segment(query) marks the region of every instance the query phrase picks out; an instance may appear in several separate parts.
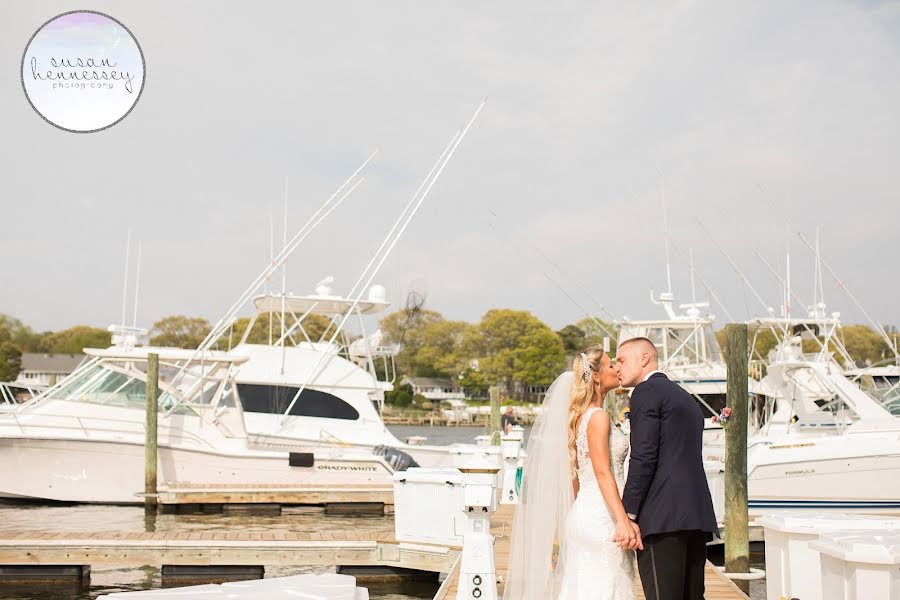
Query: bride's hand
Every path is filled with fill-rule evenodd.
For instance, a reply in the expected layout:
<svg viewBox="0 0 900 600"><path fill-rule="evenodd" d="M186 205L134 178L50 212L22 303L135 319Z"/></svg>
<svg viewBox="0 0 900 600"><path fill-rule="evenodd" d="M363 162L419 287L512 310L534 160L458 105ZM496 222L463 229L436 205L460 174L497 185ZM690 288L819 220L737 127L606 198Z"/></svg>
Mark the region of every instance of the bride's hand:
<svg viewBox="0 0 900 600"><path fill-rule="evenodd" d="M622 549L630 549L636 545L637 536L631 522L627 520L620 520L616 525L613 541Z"/></svg>
<svg viewBox="0 0 900 600"><path fill-rule="evenodd" d="M639 527L637 523L631 520L630 524L634 531L636 536L633 544L630 549L635 550L642 550L644 549L641 532Z"/></svg>

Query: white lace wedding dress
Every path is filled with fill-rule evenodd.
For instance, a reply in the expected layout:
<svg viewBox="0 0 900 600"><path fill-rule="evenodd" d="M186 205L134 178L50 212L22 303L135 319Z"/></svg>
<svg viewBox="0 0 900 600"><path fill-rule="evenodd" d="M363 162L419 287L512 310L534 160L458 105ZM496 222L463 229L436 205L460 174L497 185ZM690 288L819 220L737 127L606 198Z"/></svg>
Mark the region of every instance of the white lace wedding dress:
<svg viewBox="0 0 900 600"><path fill-rule="evenodd" d="M589 455L587 435L587 425L594 412L603 409L592 407L585 412L579 424L576 439L577 471L579 486L579 492L568 514L565 530L566 542L565 566L558 600L634 600L634 552L621 550L612 540L615 530L615 524L600 490ZM610 456L613 472L621 495L625 482L625 463L629 449L629 437L617 427L610 426Z"/></svg>

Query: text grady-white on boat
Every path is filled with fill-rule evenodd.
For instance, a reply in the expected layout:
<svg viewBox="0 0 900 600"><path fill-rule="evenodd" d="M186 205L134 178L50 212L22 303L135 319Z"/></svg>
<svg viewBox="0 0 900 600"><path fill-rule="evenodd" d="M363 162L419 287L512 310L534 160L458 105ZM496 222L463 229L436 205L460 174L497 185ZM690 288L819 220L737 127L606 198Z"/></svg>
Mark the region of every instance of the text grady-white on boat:
<svg viewBox="0 0 900 600"><path fill-rule="evenodd" d="M393 378L392 351L379 346L380 333L350 341L345 326L349 320L379 313L389 306L383 288L371 283L483 107L483 102L468 123L455 135L399 217L346 298L332 295L325 282L310 296L259 294L261 288L314 228L361 183L359 175L371 156L313 215L216 324L197 350L137 346L138 338L147 331L122 325L114 327L114 346L108 349L85 349L91 359L53 387L0 418L0 492L1 496L83 502L128 503L142 502L144 459L147 355L159 354L158 478L161 486L172 483L314 486L391 485L393 472L412 466L451 466L460 455L479 451L473 446L428 447L404 445L386 429L378 410ZM251 344L246 341L254 323L247 327L243 342L226 352L213 349L232 328L241 309L250 301L258 314L279 315L278 338L273 344ZM303 325L310 314L327 315L332 323L318 339L312 340Z"/></svg>

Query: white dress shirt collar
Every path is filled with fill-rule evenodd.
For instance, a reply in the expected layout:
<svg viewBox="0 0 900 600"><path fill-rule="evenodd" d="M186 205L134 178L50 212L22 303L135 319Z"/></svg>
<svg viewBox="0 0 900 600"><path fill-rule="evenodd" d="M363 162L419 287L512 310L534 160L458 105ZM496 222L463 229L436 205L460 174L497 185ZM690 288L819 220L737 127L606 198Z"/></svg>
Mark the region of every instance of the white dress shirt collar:
<svg viewBox="0 0 900 600"><path fill-rule="evenodd" d="M646 375L642 380L642 383L647 381L652 375L663 372L657 369L653 370Z"/></svg>

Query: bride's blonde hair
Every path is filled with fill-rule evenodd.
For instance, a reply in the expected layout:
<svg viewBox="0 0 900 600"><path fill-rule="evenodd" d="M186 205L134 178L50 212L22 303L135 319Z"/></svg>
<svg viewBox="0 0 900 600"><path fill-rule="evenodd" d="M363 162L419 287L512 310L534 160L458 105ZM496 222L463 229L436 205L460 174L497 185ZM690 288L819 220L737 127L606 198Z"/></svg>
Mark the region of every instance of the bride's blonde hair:
<svg viewBox="0 0 900 600"><path fill-rule="evenodd" d="M605 353L600 345L596 345L588 348L576 355L572 363L573 381L570 395L569 410L569 435L568 442L569 450L570 468L573 479L576 475L577 462L576 455L576 426L580 418L588 408L594 396L594 384L592 375L600 369L602 358Z"/></svg>

